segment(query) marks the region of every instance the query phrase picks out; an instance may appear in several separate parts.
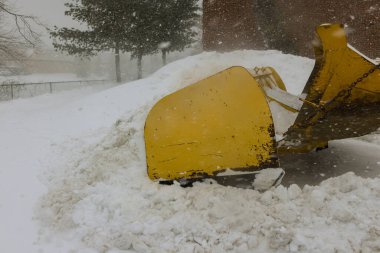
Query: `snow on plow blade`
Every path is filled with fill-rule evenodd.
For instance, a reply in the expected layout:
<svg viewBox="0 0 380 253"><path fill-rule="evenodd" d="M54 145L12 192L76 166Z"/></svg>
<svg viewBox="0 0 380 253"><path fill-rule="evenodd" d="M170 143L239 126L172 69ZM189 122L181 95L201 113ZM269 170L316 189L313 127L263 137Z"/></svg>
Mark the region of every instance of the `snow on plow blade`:
<svg viewBox="0 0 380 253"><path fill-rule="evenodd" d="M280 152L288 152L293 153L308 152L316 148L326 146L328 141L366 135L377 130L380 126L380 69L378 64L360 53L348 44L343 25L339 24L326 24L318 27L316 31L320 42L315 46L316 62L314 69L303 91L307 96L294 124L287 132L285 138L280 144Z"/></svg>
<svg viewBox="0 0 380 253"><path fill-rule="evenodd" d="M212 178L223 184L254 188L262 190L278 184L284 175L283 170L279 168L278 152L280 156L285 154L307 152L327 146L327 141L365 135L375 131L380 127L380 66L347 44L346 36L342 24L326 24L318 27L316 32L320 43L315 46L316 64L300 98L286 92L285 86L276 71L271 67L257 68L247 70L241 67L232 67L165 97L154 106L147 118L145 128L145 138L148 172L149 177L153 180L166 181L177 180L182 181ZM292 118L287 125L277 123L279 118ZM284 134L282 140L276 143L275 138L275 131Z"/></svg>
<svg viewBox="0 0 380 253"><path fill-rule="evenodd" d="M247 70L241 67L232 67L165 97L156 104L150 112L147 118L145 128L145 137L148 171L149 177L154 180L194 180L207 177L212 177L216 179L219 173L224 173L228 170L235 171L234 177L242 171L243 175L248 171L255 172L265 168L275 168L279 166L277 157L272 116L264 93L255 79ZM221 178L225 180L224 174ZM273 182L275 185L276 177Z"/></svg>

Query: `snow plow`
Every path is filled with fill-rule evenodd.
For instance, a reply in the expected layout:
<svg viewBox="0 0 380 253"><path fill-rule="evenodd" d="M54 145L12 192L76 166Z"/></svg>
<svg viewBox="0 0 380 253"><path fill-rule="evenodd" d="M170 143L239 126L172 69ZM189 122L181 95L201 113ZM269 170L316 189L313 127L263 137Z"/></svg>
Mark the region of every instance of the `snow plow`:
<svg viewBox="0 0 380 253"><path fill-rule="evenodd" d="M316 60L315 66L302 94L298 96L288 93L282 80L273 68L267 67L248 69L241 67L232 67L186 87L163 98L152 108L146 120L145 131L145 139L148 174L150 179L169 184L175 180L186 186L194 181L209 178L214 179L221 184L238 186L250 184L252 188L263 190L279 184L285 172L280 167L281 155L309 152L327 147L328 141L361 136L376 131L380 126L380 65L362 54L348 44L343 24L324 24L316 28L318 43L314 44Z"/></svg>

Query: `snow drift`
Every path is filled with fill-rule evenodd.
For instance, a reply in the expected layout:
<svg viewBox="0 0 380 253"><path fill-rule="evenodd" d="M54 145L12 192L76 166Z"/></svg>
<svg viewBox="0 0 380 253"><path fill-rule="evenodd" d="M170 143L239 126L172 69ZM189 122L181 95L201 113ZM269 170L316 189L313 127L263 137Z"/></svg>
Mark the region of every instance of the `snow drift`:
<svg viewBox="0 0 380 253"><path fill-rule="evenodd" d="M38 243L42 248L55 240L60 240L64 252L103 252L107 253L136 252L313 252L380 252L380 178L364 179L349 173L336 178L330 178L318 186L306 186L302 189L295 184L287 188L282 186L264 192L220 186L210 181L195 184L193 188L182 188L178 185L163 186L149 180L146 173L143 133L145 117L154 103L167 94L232 65L252 66L272 66L279 72L290 92L299 95L313 66L313 61L305 58L282 54L275 51L238 51L224 54L207 53L187 58L170 64L146 79L130 83L77 100L50 111L55 118L45 130L50 131L55 147L43 156L43 169L39 168L35 173L42 173L41 180L49 187L46 193L40 200L36 213L41 226ZM378 145L376 134L365 139L373 145ZM50 141L40 145L49 145Z"/></svg>

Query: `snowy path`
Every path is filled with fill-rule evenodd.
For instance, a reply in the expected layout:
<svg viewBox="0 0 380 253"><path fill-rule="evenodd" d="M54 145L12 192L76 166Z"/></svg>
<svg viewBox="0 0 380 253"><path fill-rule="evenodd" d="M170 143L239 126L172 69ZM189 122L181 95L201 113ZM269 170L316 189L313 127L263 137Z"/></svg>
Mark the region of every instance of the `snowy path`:
<svg viewBox="0 0 380 253"><path fill-rule="evenodd" d="M65 129L69 132L71 128L65 126L65 120L64 115L60 115L59 111L66 106L100 90L99 86L95 89L90 88L70 91L52 95L45 95L28 99L22 99L6 102L0 102L0 194L0 252L38 252L39 248L35 243L39 233L33 212L40 197L47 192L47 188L40 182L41 170L45 165L49 155L56 142L63 142L70 133L64 133Z"/></svg>
<svg viewBox="0 0 380 253"><path fill-rule="evenodd" d="M70 94L78 96L61 96L57 95L40 97L27 100L19 100L0 103L0 113L1 117L0 134L0 159L1 163L0 170L0 236L1 240L0 249L1 252L33 252L38 250L33 246L38 234L38 228L33 220L33 211L39 198L46 192L46 188L38 179L41 166L41 161L49 152L49 148L50 142L49 135L52 131L46 131L46 127L49 127L49 121L53 121L53 115L47 113L64 104L76 99L82 94Z"/></svg>

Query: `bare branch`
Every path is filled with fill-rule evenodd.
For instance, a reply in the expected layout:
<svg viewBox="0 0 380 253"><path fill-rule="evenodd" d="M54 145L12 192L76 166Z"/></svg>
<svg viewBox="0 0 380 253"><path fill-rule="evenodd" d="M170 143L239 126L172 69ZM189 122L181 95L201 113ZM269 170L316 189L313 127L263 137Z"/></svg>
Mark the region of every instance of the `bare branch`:
<svg viewBox="0 0 380 253"><path fill-rule="evenodd" d="M41 44L40 34L36 32L37 26L46 27L40 23L36 17L28 15L21 14L16 11L4 0L0 0L0 17L1 21L6 21L0 23L0 72L4 70L9 73L12 73L14 66L22 66L26 56L27 49L36 48Z"/></svg>
<svg viewBox="0 0 380 253"><path fill-rule="evenodd" d="M7 14L12 17L13 17L15 23L16 29L20 36L31 46L36 46L36 44L40 42L40 34L34 31L31 24L33 23L39 25L39 26L43 26L38 20L36 17L29 15L25 15L17 13L11 10L4 2L5 1L0 1L0 12L3 12Z"/></svg>

